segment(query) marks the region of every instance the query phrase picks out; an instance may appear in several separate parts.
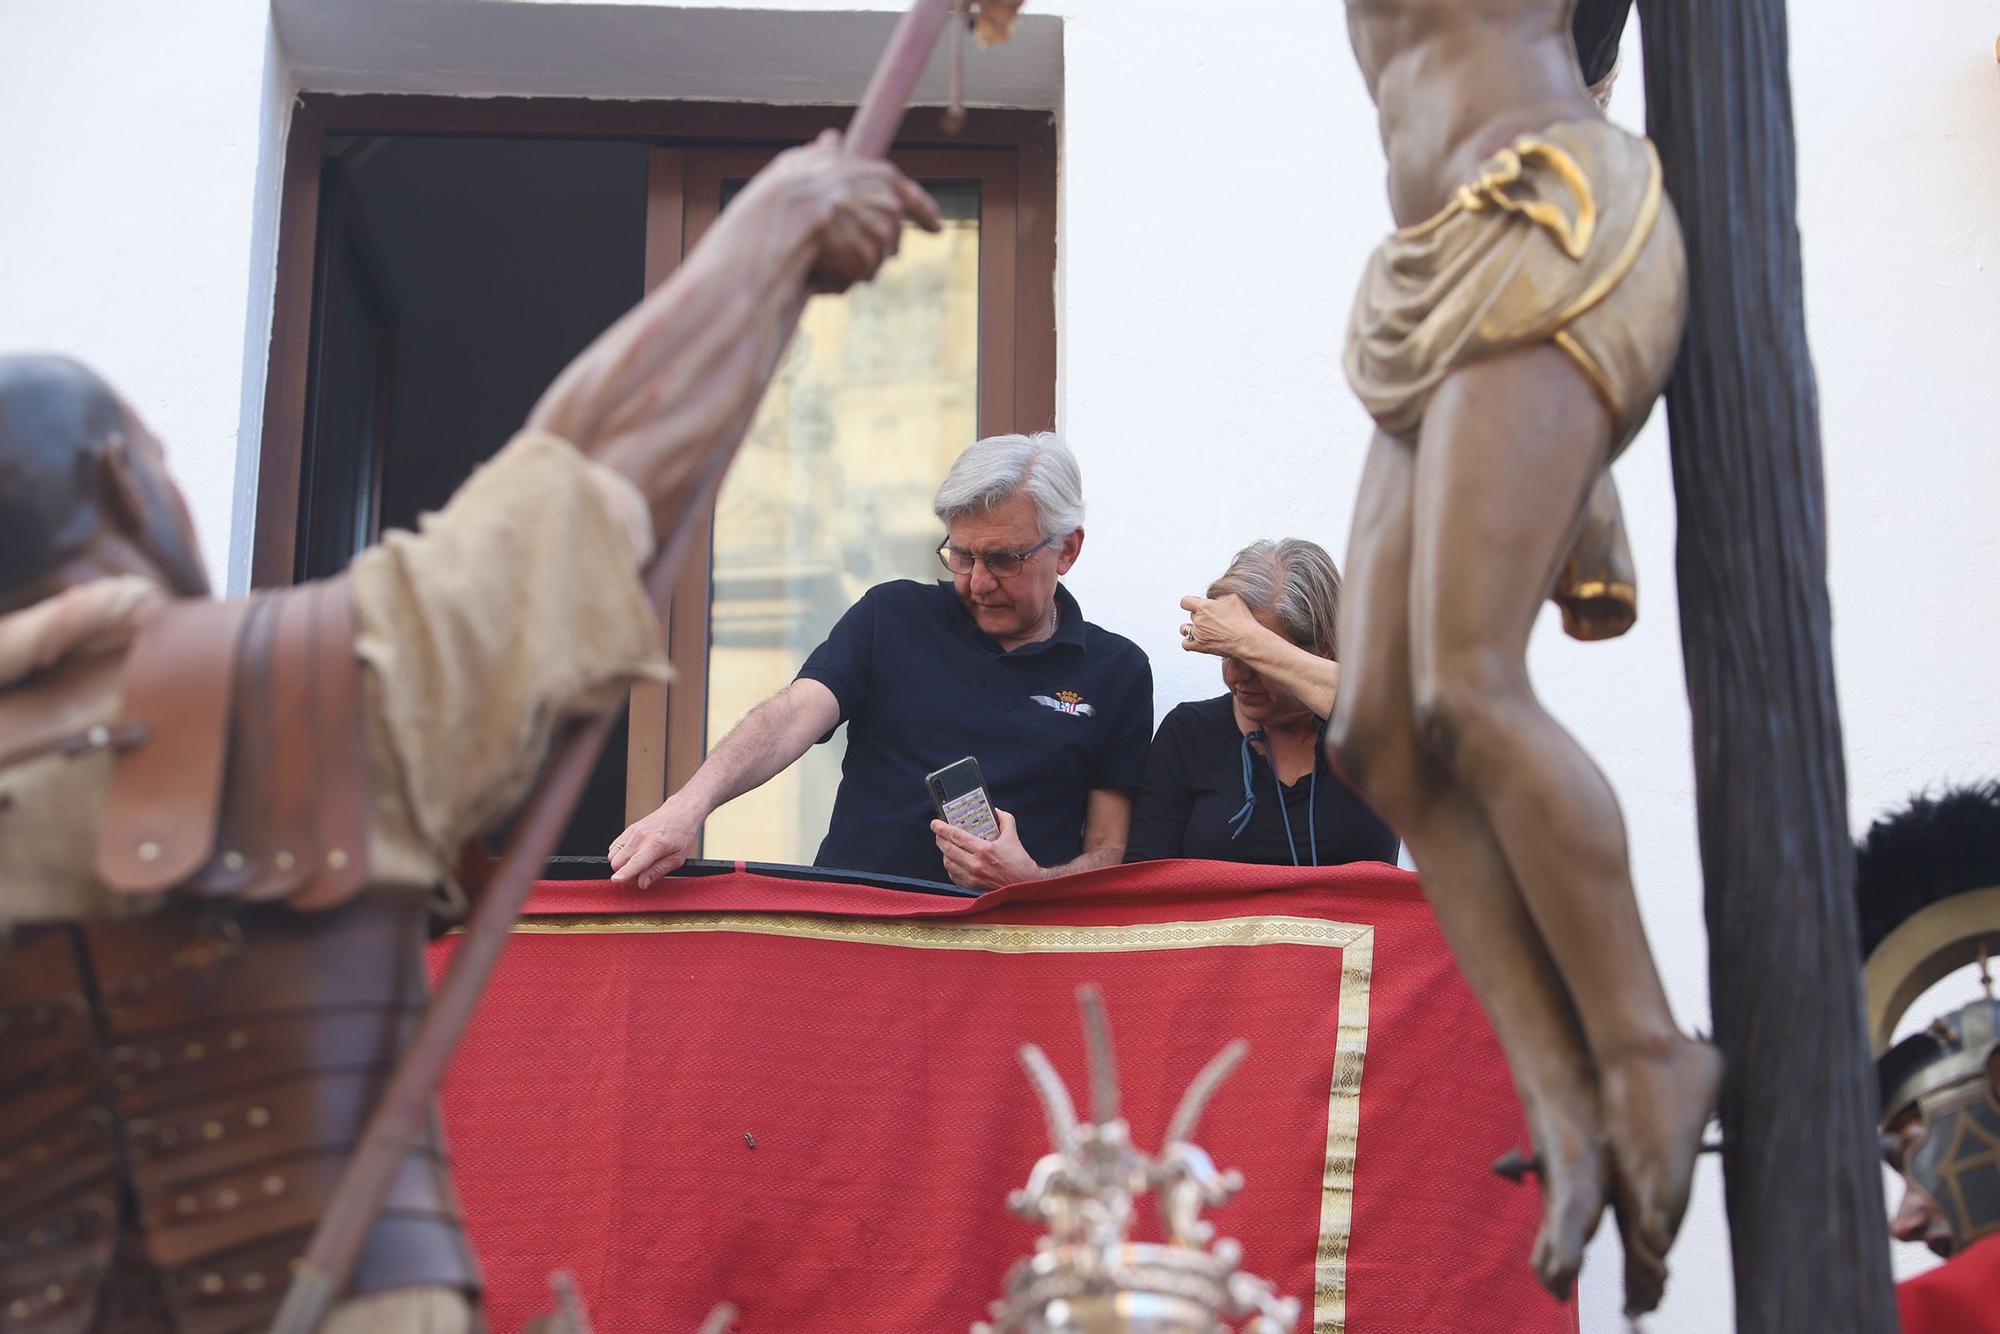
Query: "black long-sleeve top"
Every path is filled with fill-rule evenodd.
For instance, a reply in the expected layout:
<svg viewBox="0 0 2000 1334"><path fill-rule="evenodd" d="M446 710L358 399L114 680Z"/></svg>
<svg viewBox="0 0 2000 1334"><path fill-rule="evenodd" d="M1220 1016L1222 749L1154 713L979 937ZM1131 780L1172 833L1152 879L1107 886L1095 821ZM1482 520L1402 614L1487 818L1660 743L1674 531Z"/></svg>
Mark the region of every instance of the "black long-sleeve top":
<svg viewBox="0 0 2000 1334"><path fill-rule="evenodd" d="M1155 735L1135 809L1126 861L1186 858L1291 865L1295 845L1298 865L1312 865L1310 828L1316 834L1319 865L1371 860L1395 862L1399 842L1394 833L1328 765L1322 752L1315 750L1316 775L1306 775L1289 785L1280 785L1265 751L1252 747L1250 773L1256 802L1240 835L1232 837L1236 817L1246 801L1243 767L1243 735L1235 718L1230 695L1179 705L1168 714ZM1290 818L1292 840L1288 844L1280 800Z"/></svg>

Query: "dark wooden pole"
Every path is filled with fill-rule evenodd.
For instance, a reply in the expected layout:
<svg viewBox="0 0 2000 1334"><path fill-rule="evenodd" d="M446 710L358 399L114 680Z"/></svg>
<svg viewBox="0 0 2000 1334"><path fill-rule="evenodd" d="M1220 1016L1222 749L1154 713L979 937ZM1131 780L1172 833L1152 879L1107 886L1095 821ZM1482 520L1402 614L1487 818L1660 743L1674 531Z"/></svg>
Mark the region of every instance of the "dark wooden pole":
<svg viewBox="0 0 2000 1334"><path fill-rule="evenodd" d="M1732 1238L1738 1334L1884 1332L1897 1329L1875 1129L1875 1090L1864 1030L1841 734L1831 655L1824 496L1815 381L1805 335L1785 0L1641 0L1649 126L1687 237L1691 311L1681 359L1667 394L1677 506L1680 613L1693 736L1715 1033L1729 1064L1722 1095L1725 1193Z"/></svg>

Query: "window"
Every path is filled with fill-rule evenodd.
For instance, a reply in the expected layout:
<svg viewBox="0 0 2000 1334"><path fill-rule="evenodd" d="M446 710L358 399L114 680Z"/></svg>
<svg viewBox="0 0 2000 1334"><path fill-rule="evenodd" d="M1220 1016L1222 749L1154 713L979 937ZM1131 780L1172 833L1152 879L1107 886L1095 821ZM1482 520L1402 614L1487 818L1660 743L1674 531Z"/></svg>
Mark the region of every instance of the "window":
<svg viewBox="0 0 2000 1334"><path fill-rule="evenodd" d="M260 586L329 571L378 530L434 504L501 443L551 374L644 285L663 282L745 180L782 147L845 119L838 109L307 96L296 118L287 175L254 570ZM881 281L847 296L813 301L673 596L668 628L675 683L635 690L627 727L604 759L560 852L597 859L616 830L690 776L708 749L758 700L781 687L860 591L886 578L938 578L930 496L951 458L977 435L1042 429L1053 422L1054 135L1046 113L978 111L957 140L941 133L936 113L912 112L894 156L935 193L948 221L940 237L911 232ZM843 737L711 820L706 852L734 859L809 862L830 809ZM361 332L337 252L368 255L367 287L377 305L399 317L390 334ZM511 357L508 374L467 377L451 372L484 355ZM333 404L365 402L370 430L357 433ZM583 201L567 211L508 207L538 198Z"/></svg>

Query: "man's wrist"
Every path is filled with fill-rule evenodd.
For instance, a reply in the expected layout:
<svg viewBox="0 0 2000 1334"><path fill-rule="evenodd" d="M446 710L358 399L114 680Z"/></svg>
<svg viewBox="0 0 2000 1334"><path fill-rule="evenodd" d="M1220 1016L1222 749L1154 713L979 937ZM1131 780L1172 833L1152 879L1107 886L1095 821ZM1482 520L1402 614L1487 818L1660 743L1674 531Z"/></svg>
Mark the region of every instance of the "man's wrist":
<svg viewBox="0 0 2000 1334"><path fill-rule="evenodd" d="M691 831L698 831L712 812L712 808L706 800L685 787L669 797L663 804L662 810L668 817L685 823Z"/></svg>

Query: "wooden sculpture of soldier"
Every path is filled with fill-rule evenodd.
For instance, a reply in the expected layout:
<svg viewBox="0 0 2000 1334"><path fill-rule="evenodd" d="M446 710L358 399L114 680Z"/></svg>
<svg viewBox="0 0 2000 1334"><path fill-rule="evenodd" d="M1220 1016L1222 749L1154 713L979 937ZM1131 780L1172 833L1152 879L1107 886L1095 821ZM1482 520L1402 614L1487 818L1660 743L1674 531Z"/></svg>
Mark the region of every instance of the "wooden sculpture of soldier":
<svg viewBox="0 0 2000 1334"><path fill-rule="evenodd" d="M1368 262L1354 309L1345 363L1350 381L1378 425L1358 492L1342 611L1343 677L1329 738L1349 776L1408 843L1444 932L1505 1046L1527 1117L1545 1203L1533 1264L1551 1291L1567 1293L1606 1202L1615 1205L1624 1243L1627 1309L1656 1307L1704 1127L1714 1110L1722 1067L1716 1050L1678 1030L1642 930L1618 805L1601 772L1536 699L1525 670L1526 644L1540 607L1585 545L1587 512L1609 500L1606 471L1645 421L1679 351L1685 270L1680 236L1651 144L1608 124L1581 76L1570 26L1575 0L1347 0L1351 40L1380 116L1396 230Z"/></svg>
<svg viewBox="0 0 2000 1334"><path fill-rule="evenodd" d="M1856 892L1861 928L1868 1023L1880 1081L1882 1146L1885 1161L1904 1179L1904 1192L1890 1230L1902 1242L1925 1244L1947 1262L1897 1286L1903 1334L1993 1334L2000 1331L2000 1002L1993 997L1989 961L2000 948L2000 783L1988 782L1915 799L1908 807L1877 822L1859 848ZM1927 989L1956 969L1980 966L1986 994L1948 1013L1933 1015L1922 1030L1896 1041L1898 1022Z"/></svg>
<svg viewBox="0 0 2000 1334"><path fill-rule="evenodd" d="M155 441L132 410L85 367L50 356L0 359L0 1330L262 1330L424 1003L423 948L433 897L460 847L518 800L560 722L616 703L630 681L662 673L659 630L635 572L710 494L783 346L803 288L837 289L874 273L907 218L937 226L929 198L891 168L822 142L781 155L739 198L676 275L580 355L544 395L521 433L416 534L393 534L334 581L240 599L209 600L188 514ZM469 1328L478 1278L436 1137L409 1156L361 1253L351 1290L324 1327L338 1331Z"/></svg>

